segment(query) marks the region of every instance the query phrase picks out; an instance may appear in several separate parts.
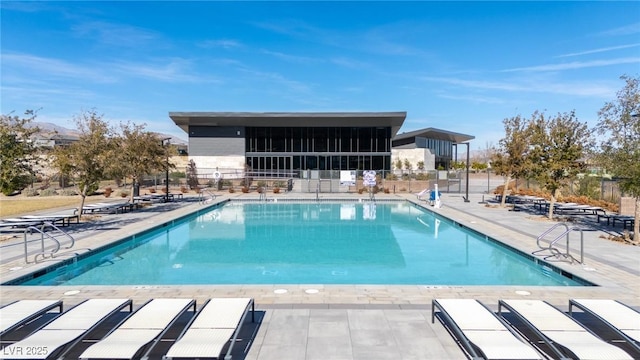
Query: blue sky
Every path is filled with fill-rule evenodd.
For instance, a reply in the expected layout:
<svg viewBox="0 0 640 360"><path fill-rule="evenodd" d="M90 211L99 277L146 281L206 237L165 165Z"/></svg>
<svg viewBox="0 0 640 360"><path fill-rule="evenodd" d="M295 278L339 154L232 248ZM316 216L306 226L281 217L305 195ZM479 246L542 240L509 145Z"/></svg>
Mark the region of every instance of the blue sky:
<svg viewBox="0 0 640 360"><path fill-rule="evenodd" d="M360 2L151 2L1 2L1 112L21 114L28 109L39 109L38 120L73 128L73 116L93 107L113 124L129 121L146 124L148 130L171 134L186 140L187 135L167 117L170 111L407 111L407 118L400 132L432 127L476 136L470 147L474 151L497 143L503 134L502 119L520 114L528 118L535 109L553 114L575 110L579 120L595 125L598 110L625 85L619 76L640 74L640 2Z"/></svg>

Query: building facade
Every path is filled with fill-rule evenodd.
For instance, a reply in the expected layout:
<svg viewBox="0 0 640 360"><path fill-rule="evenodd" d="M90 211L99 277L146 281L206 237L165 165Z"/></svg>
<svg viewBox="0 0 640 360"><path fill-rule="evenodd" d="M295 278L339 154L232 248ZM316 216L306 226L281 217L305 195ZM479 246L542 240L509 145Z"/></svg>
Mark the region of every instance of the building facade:
<svg viewBox="0 0 640 360"><path fill-rule="evenodd" d="M406 117L406 112L281 113L209 112L169 112L170 118L189 135L189 158L194 160L198 167L224 172L241 169L256 176L277 177L298 177L310 171L317 173L325 171L362 170L389 171L393 169L392 155L396 148L411 148L411 141L418 144L412 148L429 149L433 144L432 152L436 154L434 165L440 161L446 163L445 158L451 159L451 141L456 141L456 137L444 139L436 138L434 142L419 136L398 138L397 134ZM429 133L437 135L436 128Z"/></svg>
<svg viewBox="0 0 640 360"><path fill-rule="evenodd" d="M392 161L394 162L398 159L422 159L425 164L425 169L430 170L436 169L447 170L451 168L451 162L456 159L454 148L461 144L466 144L468 149L468 142L476 137L472 136L434 128L427 128L399 134L392 139L393 156Z"/></svg>

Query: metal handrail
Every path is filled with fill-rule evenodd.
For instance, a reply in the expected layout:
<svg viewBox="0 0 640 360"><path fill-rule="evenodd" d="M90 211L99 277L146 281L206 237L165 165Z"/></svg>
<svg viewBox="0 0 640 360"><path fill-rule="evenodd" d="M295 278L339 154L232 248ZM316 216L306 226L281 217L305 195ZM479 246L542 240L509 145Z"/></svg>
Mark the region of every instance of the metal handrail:
<svg viewBox="0 0 640 360"><path fill-rule="evenodd" d="M546 249L541 246L540 241L541 240L548 234L558 227L560 226L564 226L566 231L562 234L559 236L565 235L569 230L569 228L567 224L565 223L559 223L554 225L539 236L537 238L537 245L542 249Z"/></svg>
<svg viewBox="0 0 640 360"><path fill-rule="evenodd" d="M565 223L559 223L554 225L536 238L537 244L540 249L532 252L533 255L545 251L549 251L551 254L544 257L545 261L550 258L562 256L571 260L571 262L576 261L584 265L584 238L583 229L576 227L570 227ZM569 234L573 231L580 231L580 260L575 259L570 253L570 238ZM544 246L541 244L541 240L559 226L563 226L566 230L550 241L548 245ZM566 252L562 253L555 245L562 237L566 237Z"/></svg>
<svg viewBox="0 0 640 360"><path fill-rule="evenodd" d="M25 257L25 262L29 265L28 256L28 249L27 232L36 232L41 234L41 251L34 256L34 263L37 263L39 255L44 259L47 255L47 251L45 251L45 244L44 246L45 236L52 240L56 243L54 249L50 251L48 255L50 255L52 259L56 253L61 249L61 244L59 240L55 237L44 231L44 227L50 227L60 232L62 235L67 237L71 240L69 245L62 249L69 249L73 247L75 243L75 239L69 234L50 222L44 222L39 229L37 226L30 226L26 228L23 234L24 241Z"/></svg>
<svg viewBox="0 0 640 360"><path fill-rule="evenodd" d="M208 202L209 200L210 199L205 200L204 197L205 192L208 196L209 195L211 201L215 200L216 198L216 194L213 193L206 188L202 189L201 189L199 193L199 202L200 204L204 204Z"/></svg>

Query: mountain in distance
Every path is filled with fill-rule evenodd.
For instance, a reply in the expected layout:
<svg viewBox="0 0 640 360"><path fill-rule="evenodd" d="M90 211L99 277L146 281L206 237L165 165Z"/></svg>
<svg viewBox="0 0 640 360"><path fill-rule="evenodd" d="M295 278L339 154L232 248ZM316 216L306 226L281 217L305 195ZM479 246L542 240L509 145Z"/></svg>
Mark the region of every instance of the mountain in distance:
<svg viewBox="0 0 640 360"><path fill-rule="evenodd" d="M32 127L36 127L40 128L40 136L50 136L56 134L63 137L74 138L79 137L80 133L79 131L61 126L52 123L44 122L31 122L29 125ZM172 143L178 145L186 145L189 143L185 140L170 134L168 134L153 132L161 138L170 138Z"/></svg>

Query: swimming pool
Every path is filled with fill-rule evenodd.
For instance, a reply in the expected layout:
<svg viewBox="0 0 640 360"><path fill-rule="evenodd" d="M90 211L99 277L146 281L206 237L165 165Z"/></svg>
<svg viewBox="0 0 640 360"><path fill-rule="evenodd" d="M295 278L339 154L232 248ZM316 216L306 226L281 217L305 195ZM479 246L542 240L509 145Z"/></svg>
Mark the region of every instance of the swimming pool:
<svg viewBox="0 0 640 360"><path fill-rule="evenodd" d="M360 284L485 285L584 286L584 282L564 276L551 266L544 266L505 246L408 202L292 203L239 202L230 201L205 212L196 214L132 238L106 249L26 281L21 285L168 285L191 284Z"/></svg>

